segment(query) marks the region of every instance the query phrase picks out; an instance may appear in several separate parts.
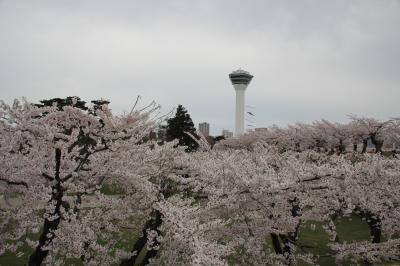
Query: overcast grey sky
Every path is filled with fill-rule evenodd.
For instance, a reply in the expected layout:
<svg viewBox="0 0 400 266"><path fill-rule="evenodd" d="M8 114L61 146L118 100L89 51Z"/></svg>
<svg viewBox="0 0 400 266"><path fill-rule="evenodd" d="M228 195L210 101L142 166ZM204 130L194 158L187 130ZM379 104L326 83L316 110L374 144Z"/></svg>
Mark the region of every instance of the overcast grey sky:
<svg viewBox="0 0 400 266"><path fill-rule="evenodd" d="M210 123L212 134L219 134L223 128L234 129L234 92L227 75L241 66L255 76L246 93L246 104L255 115L253 126L259 127L298 122L309 122L323 118L336 121L346 121L346 115L350 113L382 119L400 115L400 0L337 0L333 1L309 0L284 1L192 0L101 1L97 0L40 1L0 0L0 98L8 102L25 95L31 102L46 98L76 95L86 100L105 98L111 100L111 107L117 114L130 109L137 95L141 95L143 104L154 100L162 105L164 113L180 103L187 108L195 123L206 121Z"/></svg>

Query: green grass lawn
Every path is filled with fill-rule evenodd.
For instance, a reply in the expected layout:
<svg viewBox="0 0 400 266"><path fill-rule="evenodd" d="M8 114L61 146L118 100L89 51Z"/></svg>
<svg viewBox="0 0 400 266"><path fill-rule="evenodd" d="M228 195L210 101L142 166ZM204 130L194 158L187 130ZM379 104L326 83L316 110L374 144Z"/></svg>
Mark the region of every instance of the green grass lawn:
<svg viewBox="0 0 400 266"><path fill-rule="evenodd" d="M331 251L327 244L331 241L323 228L321 223L306 222L301 227L298 246L303 248L302 249L315 255L319 255L318 264L330 266L331 265L336 265L335 260L331 255ZM350 217L343 217L335 223L339 241L340 243L346 242L348 243L369 240L369 229L367 223L357 216L352 214ZM315 224L315 229L311 229L311 224ZM309 265L305 263L301 263L298 265Z"/></svg>
<svg viewBox="0 0 400 266"><path fill-rule="evenodd" d="M32 253L33 249L26 244L24 244L24 245L18 248L16 253L12 253L8 251L7 251L2 255L0 257L0 266L8 266L21 265L25 265L27 262L30 254ZM29 239L38 239L40 235L40 233L33 235L28 235ZM15 255L18 254L18 256Z"/></svg>

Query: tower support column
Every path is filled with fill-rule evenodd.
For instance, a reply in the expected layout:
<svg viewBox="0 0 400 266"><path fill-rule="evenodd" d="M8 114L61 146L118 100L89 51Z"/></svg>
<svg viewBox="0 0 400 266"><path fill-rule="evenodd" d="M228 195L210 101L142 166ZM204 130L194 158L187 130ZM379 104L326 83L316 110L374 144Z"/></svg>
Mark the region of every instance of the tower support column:
<svg viewBox="0 0 400 266"><path fill-rule="evenodd" d="M244 116L245 108L244 110L245 104L245 89L235 89L236 93L236 103L235 118L235 136L239 136L243 134L244 132Z"/></svg>

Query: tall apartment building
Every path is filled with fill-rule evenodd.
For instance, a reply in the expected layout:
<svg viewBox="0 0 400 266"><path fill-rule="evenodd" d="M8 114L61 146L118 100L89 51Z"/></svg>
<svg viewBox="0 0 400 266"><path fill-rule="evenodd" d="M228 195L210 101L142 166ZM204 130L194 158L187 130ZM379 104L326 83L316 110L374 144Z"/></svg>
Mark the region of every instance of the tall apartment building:
<svg viewBox="0 0 400 266"><path fill-rule="evenodd" d="M209 131L210 127L209 123L205 122L201 123L199 123L199 127L198 128L199 132L200 132L205 136L209 136Z"/></svg>

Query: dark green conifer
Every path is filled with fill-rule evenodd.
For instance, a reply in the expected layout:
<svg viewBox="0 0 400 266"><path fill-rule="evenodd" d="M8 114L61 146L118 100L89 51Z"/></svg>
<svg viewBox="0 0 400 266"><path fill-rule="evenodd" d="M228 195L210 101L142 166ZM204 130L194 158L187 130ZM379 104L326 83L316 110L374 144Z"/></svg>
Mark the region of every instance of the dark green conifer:
<svg viewBox="0 0 400 266"><path fill-rule="evenodd" d="M179 105L176 112L175 117L168 119L167 124L165 128L165 135L166 141L171 141L178 138L179 142L178 145L187 146L186 151L190 152L191 151L195 151L198 147L198 143L190 136L186 132L190 133L197 138L196 131L192 120L186 109L181 105Z"/></svg>

